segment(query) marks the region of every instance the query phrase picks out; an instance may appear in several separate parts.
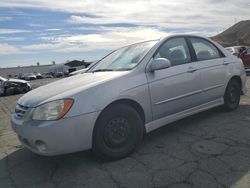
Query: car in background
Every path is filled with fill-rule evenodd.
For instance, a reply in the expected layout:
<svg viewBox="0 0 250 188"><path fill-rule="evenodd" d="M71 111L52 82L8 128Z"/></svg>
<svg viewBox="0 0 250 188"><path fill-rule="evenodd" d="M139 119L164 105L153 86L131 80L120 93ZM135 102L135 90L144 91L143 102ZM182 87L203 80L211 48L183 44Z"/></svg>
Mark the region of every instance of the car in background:
<svg viewBox="0 0 250 188"><path fill-rule="evenodd" d="M242 61L246 70L250 70L250 47L248 46L234 46L230 47L227 47L226 50L227 50L232 54L240 58L241 58Z"/></svg>
<svg viewBox="0 0 250 188"><path fill-rule="evenodd" d="M246 70L249 71L250 71L250 48L245 49L241 54L240 52L239 56L241 59L243 63Z"/></svg>
<svg viewBox="0 0 250 188"><path fill-rule="evenodd" d="M21 73L19 73L17 78L23 80L25 80L25 74Z"/></svg>
<svg viewBox="0 0 250 188"><path fill-rule="evenodd" d="M86 68L71 72L70 74L69 72L69 76L72 76L84 73L95 65L97 62L94 62L92 63L87 67Z"/></svg>
<svg viewBox="0 0 250 188"><path fill-rule="evenodd" d="M53 73L53 75L54 78L59 78L64 76L64 73L62 72L57 72Z"/></svg>
<svg viewBox="0 0 250 188"><path fill-rule="evenodd" d="M247 46L234 46L230 47L226 47L225 49L227 50L233 55L237 56L247 48Z"/></svg>
<svg viewBox="0 0 250 188"><path fill-rule="evenodd" d="M24 74L24 79L27 80L36 80L37 78L34 73L26 73L28 74Z"/></svg>
<svg viewBox="0 0 250 188"><path fill-rule="evenodd" d="M19 75L14 75L13 79L14 78L15 79L19 79Z"/></svg>
<svg viewBox="0 0 250 188"><path fill-rule="evenodd" d="M170 123L186 117L221 105L225 111L232 111L238 108L241 95L246 93L246 74L241 60L231 54L220 45L207 38L191 35L171 35L162 39L142 42L119 48L103 58L85 73L63 79L38 88L22 96L17 102L15 111L11 116L12 126L24 146L36 153L43 155L56 155L91 149L101 158L110 159L119 159L127 156L137 148L142 140L144 134Z"/></svg>
<svg viewBox="0 0 250 188"><path fill-rule="evenodd" d="M36 79L42 79L43 77L40 73L36 72L34 72L34 74L36 77Z"/></svg>
<svg viewBox="0 0 250 188"><path fill-rule="evenodd" d="M88 70L88 68L84 68L84 69L77 70L70 73L69 72L69 76L72 76L84 73Z"/></svg>
<svg viewBox="0 0 250 188"><path fill-rule="evenodd" d="M74 71L70 73L69 72L69 76L73 76L79 74L85 73L88 69L89 68L84 68L86 69L82 69Z"/></svg>
<svg viewBox="0 0 250 188"><path fill-rule="evenodd" d="M32 89L30 84L26 81L18 79L8 79L1 77L0 78L0 94L3 95L9 95L16 94L25 93L31 90Z"/></svg>
<svg viewBox="0 0 250 188"><path fill-rule="evenodd" d="M43 78L54 78L51 72L45 72L42 74Z"/></svg>

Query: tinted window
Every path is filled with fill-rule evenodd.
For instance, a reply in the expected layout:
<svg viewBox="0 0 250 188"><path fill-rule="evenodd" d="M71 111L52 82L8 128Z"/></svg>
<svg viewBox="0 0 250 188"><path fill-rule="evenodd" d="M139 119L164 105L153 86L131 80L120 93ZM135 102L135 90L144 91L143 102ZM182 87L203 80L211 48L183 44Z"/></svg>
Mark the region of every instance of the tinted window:
<svg viewBox="0 0 250 188"><path fill-rule="evenodd" d="M188 47L184 38L175 38L167 41L159 48L154 58L164 58L168 59L171 63L172 66L174 66L191 62L191 57L189 53Z"/></svg>
<svg viewBox="0 0 250 188"><path fill-rule="evenodd" d="M214 59L219 58L221 57L220 53L216 47L213 44L206 40L199 38L190 38L190 40L192 44L195 51L196 56L198 61Z"/></svg>
<svg viewBox="0 0 250 188"><path fill-rule="evenodd" d="M247 49L247 54L250 54L250 48Z"/></svg>

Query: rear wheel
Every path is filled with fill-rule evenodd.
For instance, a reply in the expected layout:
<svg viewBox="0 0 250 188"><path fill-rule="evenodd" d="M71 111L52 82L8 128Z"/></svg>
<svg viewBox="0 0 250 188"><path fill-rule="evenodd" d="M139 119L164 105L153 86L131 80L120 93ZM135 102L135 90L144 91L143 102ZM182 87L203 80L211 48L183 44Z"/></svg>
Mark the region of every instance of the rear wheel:
<svg viewBox="0 0 250 188"><path fill-rule="evenodd" d="M98 119L94 129L93 138L93 151L100 157L106 159L114 160L115 159L119 159L127 156L137 148L143 137L143 122L136 110L126 104L117 104L107 108L101 115Z"/></svg>
<svg viewBox="0 0 250 188"><path fill-rule="evenodd" d="M226 89L226 91L224 95L224 104L223 106L225 111L231 111L237 109L239 105L240 100L240 96L241 92L240 93L241 88L239 82L236 80L234 79L230 81Z"/></svg>

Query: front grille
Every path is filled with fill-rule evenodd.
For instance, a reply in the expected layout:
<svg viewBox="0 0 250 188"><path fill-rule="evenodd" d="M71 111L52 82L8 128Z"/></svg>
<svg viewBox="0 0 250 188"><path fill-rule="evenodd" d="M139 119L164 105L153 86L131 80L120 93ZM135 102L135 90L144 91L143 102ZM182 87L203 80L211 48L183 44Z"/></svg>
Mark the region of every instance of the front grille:
<svg viewBox="0 0 250 188"><path fill-rule="evenodd" d="M25 117L27 111L29 107L24 106L19 104L17 104L15 110L15 114L16 112L17 117L21 118Z"/></svg>

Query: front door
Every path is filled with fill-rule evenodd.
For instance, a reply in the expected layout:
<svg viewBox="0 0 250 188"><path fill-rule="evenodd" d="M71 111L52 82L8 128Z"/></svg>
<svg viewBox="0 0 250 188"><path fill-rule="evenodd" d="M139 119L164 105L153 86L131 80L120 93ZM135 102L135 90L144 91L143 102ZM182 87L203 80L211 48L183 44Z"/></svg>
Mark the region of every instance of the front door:
<svg viewBox="0 0 250 188"><path fill-rule="evenodd" d="M176 38L169 39L162 45L159 48L153 58L164 58L168 59L171 63L171 67L165 69L159 70L152 72L148 72L147 76L151 98L152 107L153 115L154 120L173 114L180 112L200 104L201 100L202 93L200 81L200 75L199 70L197 70L196 64L191 61L191 57L189 51L185 38L179 37L174 37Z"/></svg>

